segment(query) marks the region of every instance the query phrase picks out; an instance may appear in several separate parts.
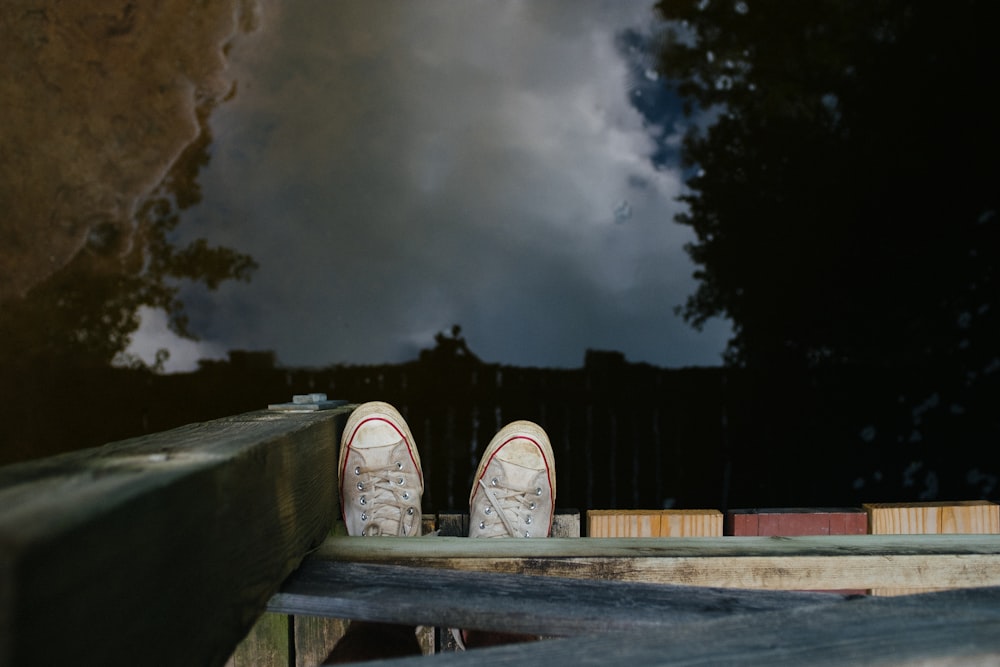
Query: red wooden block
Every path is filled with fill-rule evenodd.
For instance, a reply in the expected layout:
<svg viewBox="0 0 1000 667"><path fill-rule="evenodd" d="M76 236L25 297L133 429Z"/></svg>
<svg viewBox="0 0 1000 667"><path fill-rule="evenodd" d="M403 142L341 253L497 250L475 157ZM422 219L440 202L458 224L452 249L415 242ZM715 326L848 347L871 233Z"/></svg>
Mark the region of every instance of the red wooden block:
<svg viewBox="0 0 1000 667"><path fill-rule="evenodd" d="M796 536L868 534L868 513L862 508L759 508L730 510L726 514L724 525L724 534L732 536ZM866 590L844 590L835 592L847 594L865 594Z"/></svg>
<svg viewBox="0 0 1000 667"><path fill-rule="evenodd" d="M867 513L861 508L758 508L729 510L726 515L724 534L734 536L789 536L867 534Z"/></svg>

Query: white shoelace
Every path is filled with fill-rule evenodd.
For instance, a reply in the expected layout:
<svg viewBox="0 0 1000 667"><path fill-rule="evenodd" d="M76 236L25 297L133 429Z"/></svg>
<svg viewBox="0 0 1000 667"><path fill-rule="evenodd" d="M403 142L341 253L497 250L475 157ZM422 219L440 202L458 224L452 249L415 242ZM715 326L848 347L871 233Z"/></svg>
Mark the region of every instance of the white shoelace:
<svg viewBox="0 0 1000 667"><path fill-rule="evenodd" d="M380 521L397 521L397 536L406 536L405 516L414 514L412 490L405 487L405 478L398 464L386 468L364 468L358 465L355 469L355 474L367 481L359 482L364 487L359 489L362 495L362 513L366 527L363 535L374 536L386 534L381 528Z"/></svg>
<svg viewBox="0 0 1000 667"><path fill-rule="evenodd" d="M522 489L514 489L504 486L500 480L495 478L492 484L486 484L481 478L478 482L500 518L508 535L514 537L528 537L520 534L510 517L520 510L526 509L532 511L537 508L537 501L530 498L528 494L537 495L538 488Z"/></svg>

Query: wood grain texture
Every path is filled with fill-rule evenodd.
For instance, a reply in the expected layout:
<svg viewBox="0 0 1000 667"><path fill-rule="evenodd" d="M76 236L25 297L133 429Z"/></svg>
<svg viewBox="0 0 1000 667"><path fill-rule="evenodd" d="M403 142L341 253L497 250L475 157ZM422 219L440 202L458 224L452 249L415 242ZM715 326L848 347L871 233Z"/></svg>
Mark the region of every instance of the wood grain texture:
<svg viewBox="0 0 1000 667"><path fill-rule="evenodd" d="M428 535L436 530L441 537L467 537L469 530L468 522L469 514L447 513L440 513L436 515L423 515L423 535ZM550 533L551 537L580 537L580 514L573 510L554 512Z"/></svg>
<svg viewBox="0 0 1000 667"><path fill-rule="evenodd" d="M327 655L330 650L346 629L349 621L335 618L324 618L316 619L306 615L294 616L297 667L303 667L311 658L302 656ZM440 536L463 537L468 534L468 514L446 513L432 514L423 514L422 521L423 535L428 536L438 530ZM574 510L559 510L553 517L552 533L553 537L571 537L578 538L580 534L580 514ZM418 632L418 640L428 654L449 646L454 650L455 644L447 628L442 628L444 640L439 642L434 638L442 633L436 632L434 627L429 626ZM311 632L300 633L300 628L314 628L317 622L330 622L321 626L325 631L321 633ZM345 527L338 534L346 537ZM351 618L359 618L353 610ZM420 570L421 575L427 571ZM343 522L338 522L341 528Z"/></svg>
<svg viewBox="0 0 1000 667"><path fill-rule="evenodd" d="M875 534L993 534L1000 533L1000 505L987 501L962 501L958 502L895 503L870 503L863 506L869 516L870 533Z"/></svg>
<svg viewBox="0 0 1000 667"><path fill-rule="evenodd" d="M724 534L735 537L756 536L794 536L817 535L864 535L868 533L867 513L861 508L755 508L730 510L726 513ZM868 589L841 589L837 592L856 594L866 594Z"/></svg>
<svg viewBox="0 0 1000 667"><path fill-rule="evenodd" d="M587 510L587 536L604 538L613 537L698 537L721 536L723 532L723 515L718 509L692 509L688 510Z"/></svg>
<svg viewBox="0 0 1000 667"><path fill-rule="evenodd" d="M164 665L222 665L249 630L282 580L297 566L304 554L328 535L336 510L335 462L339 436L348 409L306 414L279 414L262 411L185 427L92 449L0 469L0 665L52 665L66 661L107 666L154 662Z"/></svg>
<svg viewBox="0 0 1000 667"><path fill-rule="evenodd" d="M870 533L879 535L904 534L1000 534L1000 505L987 501L961 501L957 502L890 503L870 503L863 506L869 517ZM870 591L871 595L882 596L902 595L941 590L948 587L938 585L931 581L903 587L873 587Z"/></svg>
<svg viewBox="0 0 1000 667"><path fill-rule="evenodd" d="M329 654L338 640L342 637L350 621L344 619L314 616L293 616L294 628L295 667L314 667L322 662Z"/></svg>
<svg viewBox="0 0 1000 667"><path fill-rule="evenodd" d="M227 661L224 667L289 667L294 648L290 642L291 636L290 617L282 614L265 613L260 616L248 634L239 644Z"/></svg>
<svg viewBox="0 0 1000 667"><path fill-rule="evenodd" d="M552 538L539 540L446 538L385 538L377 540L337 537L327 539L314 556L331 560L445 568L487 572L516 573L714 587L783 590L833 590L907 587L928 585L952 588L1000 585L1000 536L980 535L875 536L871 535L715 538L616 538L594 539Z"/></svg>
<svg viewBox="0 0 1000 667"><path fill-rule="evenodd" d="M604 634L498 647L437 656L433 664L446 667L461 667L486 664L497 667L543 664L549 667L578 667L582 665L627 665L631 667L727 665L767 665L773 667L820 667L854 665L912 666L1000 665L1000 588L984 588L892 598L867 597L835 604L736 614L709 620L700 620L621 634ZM372 666L417 667L427 664L423 657L386 662L378 661L365 664Z"/></svg>
<svg viewBox="0 0 1000 667"><path fill-rule="evenodd" d="M275 612L352 618L372 621L563 636L613 632L658 627L734 614L830 604L844 600L844 596L830 594L740 590L657 585L628 582L517 575L339 562L309 556L269 602L268 607Z"/></svg>

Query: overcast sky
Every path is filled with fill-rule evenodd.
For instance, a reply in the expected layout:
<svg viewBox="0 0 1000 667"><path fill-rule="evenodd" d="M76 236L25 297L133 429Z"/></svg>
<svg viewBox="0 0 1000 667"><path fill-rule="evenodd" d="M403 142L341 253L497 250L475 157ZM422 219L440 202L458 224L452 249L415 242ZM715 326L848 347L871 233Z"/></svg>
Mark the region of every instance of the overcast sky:
<svg viewBox="0 0 1000 667"><path fill-rule="evenodd" d="M654 21L650 1L395 0L379 2L300 2L265 5L262 27L230 51L231 75L238 83L238 94L213 114L211 162L202 172L203 203L183 213L179 241L202 237L253 255L260 265L251 282L227 284L215 292L190 287L183 292L198 343L177 343L164 334L163 318L149 311L131 349L149 358L156 347L171 347L171 370L191 369L199 357L222 357L228 349L274 350L283 365L316 366L407 361L432 344L434 334L459 323L472 351L486 362L545 367L580 367L587 348L621 351L628 360L666 367L717 365L730 332L728 322L713 321L699 334L673 312L695 288L693 265L683 250L693 233L673 221L683 185L673 150L686 122L637 54L630 55L623 36L648 34Z"/></svg>

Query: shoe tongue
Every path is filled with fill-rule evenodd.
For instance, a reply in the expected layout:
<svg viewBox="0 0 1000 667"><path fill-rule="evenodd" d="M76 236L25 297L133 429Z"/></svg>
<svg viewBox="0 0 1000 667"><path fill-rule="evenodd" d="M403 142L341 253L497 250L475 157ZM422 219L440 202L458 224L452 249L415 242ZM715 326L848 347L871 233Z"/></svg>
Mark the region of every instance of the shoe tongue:
<svg viewBox="0 0 1000 667"><path fill-rule="evenodd" d="M379 470L386 469L395 468L395 462L402 460L400 455L406 455L405 444L402 440L395 443L389 443L377 446L371 446L367 448L359 448L354 450L355 454L361 459L366 467Z"/></svg>
<svg viewBox="0 0 1000 667"><path fill-rule="evenodd" d="M502 473L500 477L501 483L509 488L519 490L527 490L532 492L540 486L539 479L540 471L534 468L529 468L498 458L494 460L499 464L500 469Z"/></svg>
<svg viewBox="0 0 1000 667"><path fill-rule="evenodd" d="M355 451L373 448L389 447L394 446L401 441L400 433L393 427L390 424L376 421L373 421L366 424L365 428L359 429L356 433L352 442L351 447Z"/></svg>

